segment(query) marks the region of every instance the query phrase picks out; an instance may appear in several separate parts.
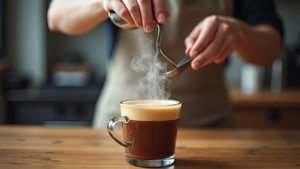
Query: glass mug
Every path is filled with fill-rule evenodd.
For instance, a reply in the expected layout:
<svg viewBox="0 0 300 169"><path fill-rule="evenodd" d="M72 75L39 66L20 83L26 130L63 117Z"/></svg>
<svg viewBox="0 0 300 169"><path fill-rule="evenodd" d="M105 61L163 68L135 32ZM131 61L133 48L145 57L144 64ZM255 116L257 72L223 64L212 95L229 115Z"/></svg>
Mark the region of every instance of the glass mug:
<svg viewBox="0 0 300 169"><path fill-rule="evenodd" d="M143 167L159 167L171 165L174 163L176 139L181 107L181 102L174 100L130 100L120 102L121 116L112 118L108 123L107 128L110 135L115 141L125 148L126 161L133 165ZM123 122L122 124L124 140L121 139L115 134L114 127L117 122Z"/></svg>

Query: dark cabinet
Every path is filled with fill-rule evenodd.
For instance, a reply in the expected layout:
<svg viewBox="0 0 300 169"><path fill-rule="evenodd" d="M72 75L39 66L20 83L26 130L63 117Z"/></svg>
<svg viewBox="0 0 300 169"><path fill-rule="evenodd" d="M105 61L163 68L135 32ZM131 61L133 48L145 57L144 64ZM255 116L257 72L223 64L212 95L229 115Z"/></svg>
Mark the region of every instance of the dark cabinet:
<svg viewBox="0 0 300 169"><path fill-rule="evenodd" d="M87 126L91 125L94 113L95 105L101 91L102 85L93 85L88 87L78 88L66 88L46 87L41 89L27 90L10 90L6 92L5 97L6 95L7 118L9 124L18 124L37 125L60 126Z"/></svg>

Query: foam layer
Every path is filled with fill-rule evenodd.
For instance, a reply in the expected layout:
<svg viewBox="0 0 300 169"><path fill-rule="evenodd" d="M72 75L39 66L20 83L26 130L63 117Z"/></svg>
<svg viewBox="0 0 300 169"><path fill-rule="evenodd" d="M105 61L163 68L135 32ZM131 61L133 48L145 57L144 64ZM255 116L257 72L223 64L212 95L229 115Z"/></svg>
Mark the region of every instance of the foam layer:
<svg viewBox="0 0 300 169"><path fill-rule="evenodd" d="M127 101L121 102L120 107L121 105L121 115L123 116L127 116L129 120L144 121L163 121L179 119L180 116L181 104L179 101L171 100L134 100L130 101Z"/></svg>

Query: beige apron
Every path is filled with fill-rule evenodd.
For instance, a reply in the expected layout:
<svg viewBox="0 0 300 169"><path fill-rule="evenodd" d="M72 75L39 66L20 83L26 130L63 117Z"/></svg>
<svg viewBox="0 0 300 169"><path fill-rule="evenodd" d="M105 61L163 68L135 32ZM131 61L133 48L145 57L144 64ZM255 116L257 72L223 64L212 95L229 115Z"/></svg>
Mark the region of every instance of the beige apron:
<svg viewBox="0 0 300 169"><path fill-rule="evenodd" d="M234 126L233 114L231 108L227 95L223 79L224 67L224 63L220 64L211 64L206 66L200 70L196 71L189 68L177 77L172 78L172 82L169 86L171 90L171 99L182 101L182 109L180 119L180 127L230 127ZM139 44L139 40L151 36L155 39L157 35L157 28L152 33L148 34L141 30L130 31L120 30L118 37L116 46L113 57L109 65L107 77L102 93L96 107L94 119L93 123L93 127L100 128L105 128L109 120L113 117L120 116L120 111L119 102L123 100L134 99L135 89L142 76L131 69L130 64L132 60L142 47ZM165 0L166 5L171 17L164 26L164 35L162 45L163 50L169 55L173 57L178 61L185 57L185 49L184 40L198 23L206 17L214 14L232 16L232 0Z"/></svg>

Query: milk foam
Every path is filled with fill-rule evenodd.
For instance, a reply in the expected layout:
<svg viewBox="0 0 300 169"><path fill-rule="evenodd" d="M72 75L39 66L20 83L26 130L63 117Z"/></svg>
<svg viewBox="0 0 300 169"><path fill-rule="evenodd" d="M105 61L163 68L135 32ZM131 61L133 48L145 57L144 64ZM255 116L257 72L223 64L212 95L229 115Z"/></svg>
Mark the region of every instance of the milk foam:
<svg viewBox="0 0 300 169"><path fill-rule="evenodd" d="M173 100L133 100L131 101L127 101L121 102L121 114L122 116L126 116L130 119L128 120L145 121L161 121L174 120L179 119L180 116L181 104L179 101Z"/></svg>

